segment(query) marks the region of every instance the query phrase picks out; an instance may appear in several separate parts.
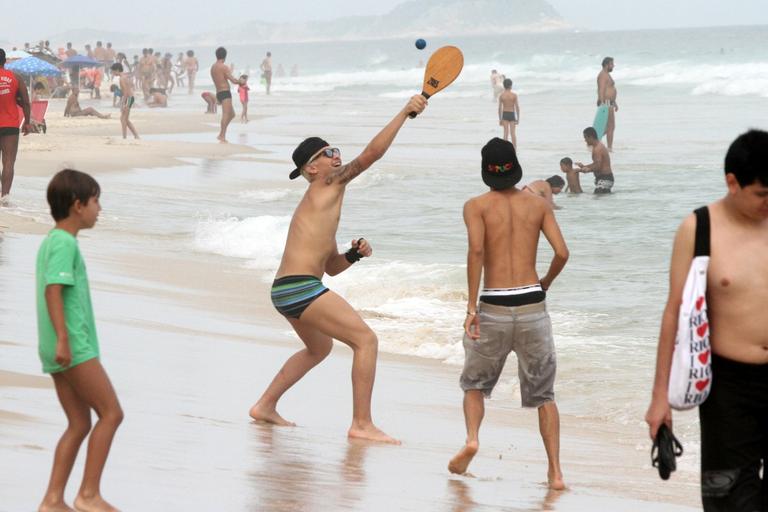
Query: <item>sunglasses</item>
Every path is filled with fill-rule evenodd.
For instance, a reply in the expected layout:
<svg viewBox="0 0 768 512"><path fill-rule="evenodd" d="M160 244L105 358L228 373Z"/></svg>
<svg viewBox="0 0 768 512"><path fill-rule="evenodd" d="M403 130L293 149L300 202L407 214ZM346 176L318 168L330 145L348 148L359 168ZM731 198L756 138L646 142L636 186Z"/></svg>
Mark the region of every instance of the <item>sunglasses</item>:
<svg viewBox="0 0 768 512"><path fill-rule="evenodd" d="M319 152L310 159L310 162L323 155L329 158L336 158L340 157L340 152L339 148L325 148Z"/></svg>

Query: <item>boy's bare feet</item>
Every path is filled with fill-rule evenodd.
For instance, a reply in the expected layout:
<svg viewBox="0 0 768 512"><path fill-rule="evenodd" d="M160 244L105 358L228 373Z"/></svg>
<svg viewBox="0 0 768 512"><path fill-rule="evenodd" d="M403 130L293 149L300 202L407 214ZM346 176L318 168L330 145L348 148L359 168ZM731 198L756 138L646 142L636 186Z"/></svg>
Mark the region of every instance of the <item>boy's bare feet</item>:
<svg viewBox="0 0 768 512"><path fill-rule="evenodd" d="M281 417L274 408L265 408L257 403L250 409L249 414L252 419L258 422L263 422L281 426L296 426L296 424Z"/></svg>
<svg viewBox="0 0 768 512"><path fill-rule="evenodd" d="M359 426L353 425L348 432L348 437L352 439L357 439L385 443L400 445L401 441L395 439L385 433L376 427L373 423L368 423L370 424Z"/></svg>
<svg viewBox="0 0 768 512"><path fill-rule="evenodd" d="M457 474L465 474L470 463L478 451L479 445L477 441L466 442L464 447L451 459L448 466L448 470L452 473Z"/></svg>
<svg viewBox="0 0 768 512"><path fill-rule="evenodd" d="M43 502L38 509L38 512L76 512L74 508L69 507L65 502L61 501L56 503L49 503Z"/></svg>
<svg viewBox="0 0 768 512"><path fill-rule="evenodd" d="M79 493L74 502L74 507L77 512L119 512L119 510L107 502L98 494L88 498L83 497Z"/></svg>

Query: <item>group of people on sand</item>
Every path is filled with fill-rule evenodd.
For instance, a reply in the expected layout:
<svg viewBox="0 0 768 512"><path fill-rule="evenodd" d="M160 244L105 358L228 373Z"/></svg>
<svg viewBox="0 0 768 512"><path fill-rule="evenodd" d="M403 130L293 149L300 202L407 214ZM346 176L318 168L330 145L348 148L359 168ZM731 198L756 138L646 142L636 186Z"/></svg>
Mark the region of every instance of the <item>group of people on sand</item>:
<svg viewBox="0 0 768 512"><path fill-rule="evenodd" d="M524 189L546 198L554 206L553 196L564 190L572 194L579 194L583 192L578 173L590 173L594 175L594 194L610 194L615 182L609 154L612 150L615 128L615 113L618 109L617 99L617 90L613 79L610 74L614 68L614 59L606 56L602 62L602 68L597 77L597 106L608 105L608 118L605 130L607 145L603 144L595 127L591 126L584 129L582 133L585 143L591 151L592 162L586 165L579 162L574 163L570 157L564 157L560 162L561 171L566 175L567 185L561 176L554 175L549 178L529 183ZM517 150L516 128L520 120L520 108L518 95L512 91L513 81L498 73L494 68L491 75L491 82L494 88L494 97L498 99L498 113L499 123L503 130L502 139L510 141ZM497 84L501 84L501 88L497 96Z"/></svg>
<svg viewBox="0 0 768 512"><path fill-rule="evenodd" d="M115 82L108 87L113 97L113 106L120 109L121 134L124 139L131 133L134 139L139 139L139 134L129 116L136 103L135 89L143 93L146 105L151 108L168 107L168 96L173 88L174 80L169 52L162 57L150 47L142 50L142 57L135 56L135 63L131 65L124 54L113 50L110 42L105 49L98 40L95 50L86 45L88 56L103 58L103 62L110 62L109 71ZM15 91L13 97L7 97L5 128L15 133L5 139L5 147L0 148L3 157L2 188L0 200L6 201L12 185L18 142L19 125L25 134L31 131L46 130L45 125L38 126L31 118L30 99L22 77L5 69L5 52L1 49L0 66L7 88ZM248 76L244 74L235 79L232 68L224 64L227 52L223 47L215 51L217 60L211 68L211 75L216 91L215 96L208 91L201 93L209 113L217 113L217 103L222 105L221 129L217 138L221 142L226 142L227 127L235 116L229 82L238 85L238 96L242 107L241 121L247 124L249 96ZM105 114L90 106L83 108L79 101L80 92L79 80L76 76L66 88L68 93L64 113L64 117L97 117L101 119L110 119L112 114ZM190 93L192 94L199 65L193 50L188 50L185 57L180 53L175 65L184 69ZM272 68L272 52L267 52L260 66L267 94L271 94ZM32 88L36 99L45 92L45 85L40 81ZM79 54L68 42L65 58ZM22 108L24 123L19 116L16 105ZM176 74L176 84L182 75Z"/></svg>
<svg viewBox="0 0 768 512"><path fill-rule="evenodd" d="M124 71L130 75L134 87L142 91L146 101L150 98L152 89L162 90L167 94L171 94L176 87L183 87L186 83L189 95L193 93L197 73L199 69L199 63L193 50L182 51L175 57L169 52L163 53L152 48L143 48L141 57L135 54L130 62L124 53L118 53L114 62L121 64Z"/></svg>

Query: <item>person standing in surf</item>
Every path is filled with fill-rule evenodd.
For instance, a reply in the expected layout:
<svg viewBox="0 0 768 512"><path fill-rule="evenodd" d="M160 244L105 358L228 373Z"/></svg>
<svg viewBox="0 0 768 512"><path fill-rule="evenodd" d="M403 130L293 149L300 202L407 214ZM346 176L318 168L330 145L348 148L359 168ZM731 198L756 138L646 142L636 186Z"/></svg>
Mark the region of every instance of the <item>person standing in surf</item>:
<svg viewBox="0 0 768 512"><path fill-rule="evenodd" d="M428 103L422 95L415 95L369 143L360 155L347 164L342 164L340 151L318 137L306 138L294 151L292 157L296 167L289 175L290 180L303 175L309 185L291 220L283 256L272 287L271 295L274 306L289 322L306 347L287 360L263 394L250 410L250 416L257 421L289 426L295 425L280 416L275 409L282 395L329 354L335 338L353 349L352 377L353 399L353 418L347 437L390 443L400 443L381 430L372 422L371 401L377 361L378 343L376 335L360 316L342 297L326 288L321 281L324 274L336 275L344 271L361 258L371 256L372 248L363 238L353 240L350 249L341 255L337 250L336 237L346 185L384 155L411 112L421 113Z"/></svg>
<svg viewBox="0 0 768 512"><path fill-rule="evenodd" d="M448 468L451 473L464 474L479 448L479 430L484 414L484 398L489 397L501 374L508 354L514 350L518 359L518 370L523 408L537 408L540 430L548 460L548 484L551 490L565 490L559 457L560 434L559 413L554 398L554 382L556 370L556 358L550 318L545 304L546 292L564 267L569 257L568 249L549 203L539 196L518 190L515 186L523 176L513 144L495 137L482 148L481 177L491 190L466 202L464 209L464 218L468 234L467 272L468 299L464 330L465 363L459 383L464 393L464 412L467 434L465 446L450 460ZM544 235L555 253L546 275L539 279L536 269L537 250L540 233ZM479 291L482 274L483 290Z"/></svg>
<svg viewBox="0 0 768 512"><path fill-rule="evenodd" d="M519 123L520 111L518 95L512 91L512 87L513 83L511 79L505 78L503 81L503 92L499 95L498 106L499 123L503 128L503 140L509 140L517 150L516 132L516 127Z"/></svg>
<svg viewBox="0 0 768 512"><path fill-rule="evenodd" d="M215 52L217 60L212 66L210 71L213 82L216 89L216 99L222 106L221 129L217 138L222 143L227 143L226 134L228 126L235 116L229 82L239 86L241 82L233 76L231 67L225 64L227 54L227 50L222 47L218 47Z"/></svg>
<svg viewBox="0 0 768 512"><path fill-rule="evenodd" d="M608 151L612 152L615 128L615 114L618 110L618 105L616 101L617 95L617 91L614 80L610 74L614 68L614 59L611 57L605 57L602 62L602 68L597 77L597 106L608 105L608 118L605 131Z"/></svg>

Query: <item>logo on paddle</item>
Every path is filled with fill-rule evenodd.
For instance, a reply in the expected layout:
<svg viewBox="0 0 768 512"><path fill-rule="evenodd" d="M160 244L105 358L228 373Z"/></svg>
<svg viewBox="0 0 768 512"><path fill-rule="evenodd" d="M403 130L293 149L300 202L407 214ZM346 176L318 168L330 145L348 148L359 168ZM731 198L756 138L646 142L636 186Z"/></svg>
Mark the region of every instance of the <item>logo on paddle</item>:
<svg viewBox="0 0 768 512"><path fill-rule="evenodd" d="M428 85L434 88L437 88L439 85L440 81L436 79L433 77L431 77L428 82Z"/></svg>

